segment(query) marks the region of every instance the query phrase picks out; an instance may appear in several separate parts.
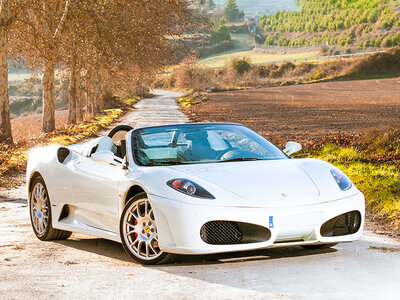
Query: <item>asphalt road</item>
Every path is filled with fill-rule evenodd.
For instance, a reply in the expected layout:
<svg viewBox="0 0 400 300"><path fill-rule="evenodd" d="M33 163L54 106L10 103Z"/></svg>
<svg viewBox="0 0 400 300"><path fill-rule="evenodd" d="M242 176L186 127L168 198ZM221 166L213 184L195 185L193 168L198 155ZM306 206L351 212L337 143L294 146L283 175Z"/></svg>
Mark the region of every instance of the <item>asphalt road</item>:
<svg viewBox="0 0 400 300"><path fill-rule="evenodd" d="M96 298L177 299L277 299L400 299L400 242L382 235L378 235L367 231L360 241L338 245L331 249L321 250L304 250L299 247L260 250L251 252L204 256L180 256L174 264L151 266L142 266L135 263L125 254L121 245L111 241L75 234L67 241L40 242L31 231L24 187L18 189L0 193L0 299L31 299L35 298L70 299L81 297L92 299ZM163 123L187 121L172 99L176 94L163 91L160 97L142 101L138 104L138 108L120 122L152 122ZM160 116L157 121L153 116Z"/></svg>

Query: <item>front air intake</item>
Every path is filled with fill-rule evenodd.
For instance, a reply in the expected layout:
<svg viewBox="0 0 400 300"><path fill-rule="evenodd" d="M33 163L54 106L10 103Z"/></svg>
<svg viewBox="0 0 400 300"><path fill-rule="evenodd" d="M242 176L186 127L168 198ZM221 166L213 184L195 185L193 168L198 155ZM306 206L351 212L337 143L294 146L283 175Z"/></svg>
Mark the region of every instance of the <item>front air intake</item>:
<svg viewBox="0 0 400 300"><path fill-rule="evenodd" d="M269 240L271 233L268 228L263 227L258 225L240 222L226 221L210 221L203 225L200 231L200 236L204 242L208 244L219 245L223 245L240 244L262 242Z"/></svg>
<svg viewBox="0 0 400 300"><path fill-rule="evenodd" d="M361 215L359 211L351 211L340 215L329 220L322 225L320 230L321 236L327 237L348 235L356 233L360 229L361 223Z"/></svg>

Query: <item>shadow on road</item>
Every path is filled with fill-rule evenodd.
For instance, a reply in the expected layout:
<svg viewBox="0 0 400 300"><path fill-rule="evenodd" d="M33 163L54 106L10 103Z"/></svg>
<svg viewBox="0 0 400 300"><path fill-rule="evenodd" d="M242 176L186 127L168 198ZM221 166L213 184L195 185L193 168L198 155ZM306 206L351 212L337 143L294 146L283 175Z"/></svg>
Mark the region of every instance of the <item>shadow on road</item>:
<svg viewBox="0 0 400 300"><path fill-rule="evenodd" d="M54 243L60 244L65 246L84 251L111 258L116 259L127 262L134 262L125 252L121 244L113 241L99 238L90 238L86 239L70 239L66 240L54 241Z"/></svg>
<svg viewBox="0 0 400 300"><path fill-rule="evenodd" d="M226 264L230 264L257 261L272 260L282 258L316 255L335 252L338 251L334 248L314 250L306 250L300 247L288 247L286 248L279 248L255 250L251 251L237 252L206 255L174 255L173 259L170 263L147 267L158 267L156 268L170 267L174 265L179 266L193 266ZM121 244L116 242L99 238L92 238L86 239L74 239L58 241L53 242L69 247L103 256L128 262L137 263L126 254Z"/></svg>
<svg viewBox="0 0 400 300"><path fill-rule="evenodd" d="M5 202L21 204L27 204L27 200L22 198L9 198L0 196L0 203Z"/></svg>
<svg viewBox="0 0 400 300"><path fill-rule="evenodd" d="M306 250L300 247L287 247L283 248L278 248L254 250L250 251L215 254L209 255L186 255L176 256L172 264L161 265L156 266L160 268L170 266L173 264L177 265L186 266L190 265L227 264L271 260L276 260L276 259L293 257L313 255L336 252L337 250L332 248L315 250Z"/></svg>

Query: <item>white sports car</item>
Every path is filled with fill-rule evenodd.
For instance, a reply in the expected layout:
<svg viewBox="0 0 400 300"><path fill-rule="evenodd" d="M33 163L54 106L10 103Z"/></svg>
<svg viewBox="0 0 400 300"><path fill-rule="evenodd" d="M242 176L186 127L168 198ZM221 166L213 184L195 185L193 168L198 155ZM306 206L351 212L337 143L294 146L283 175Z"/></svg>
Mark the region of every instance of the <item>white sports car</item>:
<svg viewBox="0 0 400 300"><path fill-rule="evenodd" d="M30 154L27 170L28 193L30 216L34 232L40 240L67 239L74 231L120 242L130 256L141 263L147 264L165 261L169 254L207 254L274 247L301 246L307 248L328 247L340 242L354 241L361 237L365 215L365 198L344 173L329 163L314 159L293 159L288 156L302 148L298 143L288 142L283 152L263 137L246 127L238 124L222 123L190 123L185 124L135 128L125 125L114 128L108 136L66 147L54 145L36 149Z"/></svg>

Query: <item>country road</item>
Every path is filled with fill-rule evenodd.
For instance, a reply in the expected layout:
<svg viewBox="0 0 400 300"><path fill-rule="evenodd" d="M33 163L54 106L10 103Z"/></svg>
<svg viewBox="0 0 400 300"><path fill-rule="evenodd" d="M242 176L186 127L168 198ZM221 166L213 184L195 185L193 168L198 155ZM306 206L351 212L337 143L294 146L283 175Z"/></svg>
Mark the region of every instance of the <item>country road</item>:
<svg viewBox="0 0 400 300"><path fill-rule="evenodd" d="M250 252L203 256L181 256L172 264L149 266L142 266L131 260L118 243L75 233L66 241L41 242L33 234L30 224L24 186L16 190L0 192L0 299L26 299L49 298L55 299L96 298L118 299L124 297L128 299L202 299L206 298L219 299L400 299L400 241L366 231L361 241L344 244L339 244L331 249L319 250L304 250L299 247L261 250ZM180 110L174 99L180 94L173 92L157 91L157 97L143 100L136 105L137 109L124 116L119 122L136 126L187 122L188 120Z"/></svg>

